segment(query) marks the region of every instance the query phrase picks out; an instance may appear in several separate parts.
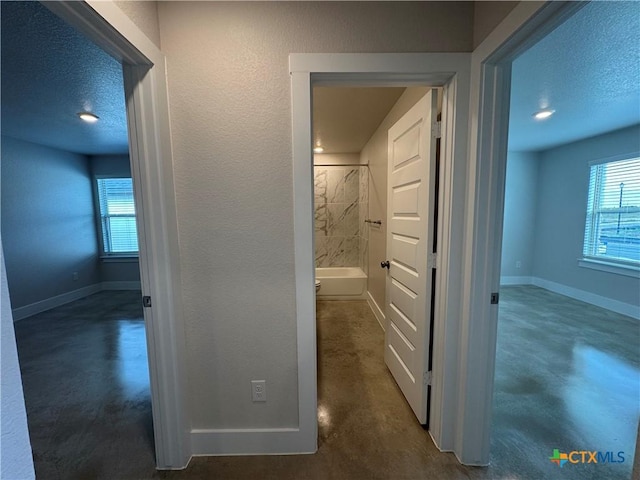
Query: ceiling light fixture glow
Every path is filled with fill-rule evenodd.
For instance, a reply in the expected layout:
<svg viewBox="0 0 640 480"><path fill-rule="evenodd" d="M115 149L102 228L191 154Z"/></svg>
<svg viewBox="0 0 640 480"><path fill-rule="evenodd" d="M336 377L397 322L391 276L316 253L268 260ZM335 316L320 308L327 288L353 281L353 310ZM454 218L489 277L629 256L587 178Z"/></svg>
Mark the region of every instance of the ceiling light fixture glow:
<svg viewBox="0 0 640 480"><path fill-rule="evenodd" d="M77 114L79 118L88 123L94 123L98 121L99 117L92 113L88 112L80 112Z"/></svg>
<svg viewBox="0 0 640 480"><path fill-rule="evenodd" d="M314 153L322 153L324 152L324 148L320 146L317 146L313 149Z"/></svg>
<svg viewBox="0 0 640 480"><path fill-rule="evenodd" d="M544 109L533 114L533 117L537 120L541 120L546 119L552 116L555 112L555 110L549 109Z"/></svg>

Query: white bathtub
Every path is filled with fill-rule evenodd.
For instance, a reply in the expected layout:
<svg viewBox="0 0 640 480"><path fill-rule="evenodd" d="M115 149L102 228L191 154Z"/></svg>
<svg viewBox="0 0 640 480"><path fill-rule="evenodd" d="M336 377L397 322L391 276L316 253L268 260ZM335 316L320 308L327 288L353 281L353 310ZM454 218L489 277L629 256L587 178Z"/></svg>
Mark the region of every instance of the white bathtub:
<svg viewBox="0 0 640 480"><path fill-rule="evenodd" d="M321 281L321 287L316 296L326 299L344 300L351 299L365 299L366 289L367 277L363 270L357 267L333 267L331 268L316 268L316 279Z"/></svg>

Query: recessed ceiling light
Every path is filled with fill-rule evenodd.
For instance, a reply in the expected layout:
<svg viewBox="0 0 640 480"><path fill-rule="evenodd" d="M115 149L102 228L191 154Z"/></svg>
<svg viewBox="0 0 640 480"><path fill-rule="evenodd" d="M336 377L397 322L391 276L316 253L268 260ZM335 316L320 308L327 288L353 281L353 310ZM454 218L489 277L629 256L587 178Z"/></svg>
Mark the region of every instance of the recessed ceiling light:
<svg viewBox="0 0 640 480"><path fill-rule="evenodd" d="M533 117L537 120L541 120L546 119L553 115L555 112L555 110L549 109L544 109L533 114Z"/></svg>
<svg viewBox="0 0 640 480"><path fill-rule="evenodd" d="M318 146L313 149L314 153L323 153L324 149L323 147L319 146Z"/></svg>
<svg viewBox="0 0 640 480"><path fill-rule="evenodd" d="M98 121L99 117L92 113L88 112L79 112L77 115L84 121L90 123L94 123Z"/></svg>

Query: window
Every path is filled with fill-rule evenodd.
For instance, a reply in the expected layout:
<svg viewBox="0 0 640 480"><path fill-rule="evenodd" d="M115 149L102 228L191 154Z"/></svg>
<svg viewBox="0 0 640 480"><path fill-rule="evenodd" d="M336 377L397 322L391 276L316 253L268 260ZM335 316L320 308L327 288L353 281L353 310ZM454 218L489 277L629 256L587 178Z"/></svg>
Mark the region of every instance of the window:
<svg viewBox="0 0 640 480"><path fill-rule="evenodd" d="M585 259L596 260L635 267L640 267L640 158L629 159L591 165L583 252Z"/></svg>
<svg viewBox="0 0 640 480"><path fill-rule="evenodd" d="M121 256L138 254L138 244L135 208L132 182L132 178L96 178L100 215L100 226L102 241L103 253L108 256Z"/></svg>

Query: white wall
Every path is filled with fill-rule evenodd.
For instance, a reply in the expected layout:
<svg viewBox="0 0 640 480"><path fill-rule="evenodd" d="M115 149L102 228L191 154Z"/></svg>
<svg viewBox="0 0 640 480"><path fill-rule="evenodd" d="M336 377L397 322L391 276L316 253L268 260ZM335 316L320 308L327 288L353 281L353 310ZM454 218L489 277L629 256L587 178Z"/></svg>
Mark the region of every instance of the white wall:
<svg viewBox="0 0 640 480"><path fill-rule="evenodd" d="M0 341L0 478L25 480L35 478L31 447L29 437L23 392L11 311L11 303L7 286L4 257L0 244Z"/></svg>
<svg viewBox="0 0 640 480"><path fill-rule="evenodd" d="M589 162L625 153L638 153L640 149L640 126L635 126L541 152L539 165L535 247L533 273L534 277L631 305L640 306L640 279L579 267L577 259L582 257L589 177Z"/></svg>
<svg viewBox="0 0 640 480"><path fill-rule="evenodd" d="M510 152L507 157L507 164L504 213L502 257L501 262L501 279L503 284L514 283L529 283L533 271L535 225L538 184L538 173L539 161L538 154L534 152ZM516 265L520 261L520 268Z"/></svg>
<svg viewBox="0 0 640 480"><path fill-rule="evenodd" d="M135 0L115 0L114 2L136 25L159 49L160 47L160 35L158 19L157 2L148 0L139 1Z"/></svg>
<svg viewBox="0 0 640 480"><path fill-rule="evenodd" d="M94 216L92 187L89 163L87 157L2 136L1 221L3 244L12 305L15 309L99 283L97 236ZM78 272L78 280L73 279L73 272Z"/></svg>
<svg viewBox="0 0 640 480"><path fill-rule="evenodd" d="M380 262L386 260L387 189L387 182L388 130L395 123L421 98L428 92L429 88L425 87L411 87L406 89L362 150L360 158L361 163L368 163L370 172L369 187L369 218L383 221L382 227L372 225L368 228L369 238L369 262L368 291L380 309L384 312L385 306L386 271L380 267Z"/></svg>
<svg viewBox="0 0 640 480"><path fill-rule="evenodd" d="M167 57L176 192L192 418L193 428L257 428L298 426L295 296L293 262L293 230L290 80L288 70L289 52L361 52L470 51L472 42L472 4L456 2L428 3L291 2L275 3L159 2L161 45ZM250 379L266 379L269 401L261 405L250 402Z"/></svg>

